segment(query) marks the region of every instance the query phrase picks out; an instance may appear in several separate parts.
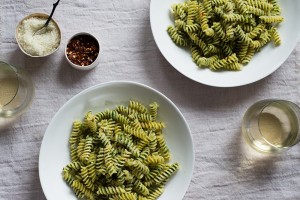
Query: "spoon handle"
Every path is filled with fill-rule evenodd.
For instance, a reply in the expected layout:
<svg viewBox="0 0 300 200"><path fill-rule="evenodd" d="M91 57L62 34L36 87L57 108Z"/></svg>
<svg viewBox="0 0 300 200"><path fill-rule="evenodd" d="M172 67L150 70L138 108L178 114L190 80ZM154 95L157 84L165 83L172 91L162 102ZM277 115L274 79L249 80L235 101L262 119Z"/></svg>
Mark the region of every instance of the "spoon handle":
<svg viewBox="0 0 300 200"><path fill-rule="evenodd" d="M60 1L60 0L57 1L57 2L53 4L53 8L51 13L45 24L45 26L49 26L48 25L52 17L57 6Z"/></svg>

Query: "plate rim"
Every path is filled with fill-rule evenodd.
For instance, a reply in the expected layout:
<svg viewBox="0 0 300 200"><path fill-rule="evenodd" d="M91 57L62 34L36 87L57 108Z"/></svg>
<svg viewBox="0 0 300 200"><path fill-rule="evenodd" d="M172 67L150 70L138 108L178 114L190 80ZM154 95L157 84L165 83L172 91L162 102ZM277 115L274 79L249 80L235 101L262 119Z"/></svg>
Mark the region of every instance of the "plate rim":
<svg viewBox="0 0 300 200"><path fill-rule="evenodd" d="M156 93L163 98L169 103L172 105L172 106L177 112L187 128L189 134L187 134L189 140L190 140L191 144L191 148L192 152L191 156L192 160L191 167L191 171L188 178L188 183L182 197L183 198L187 191L191 183L195 166L195 147L191 130L185 118L182 113L179 109L175 104L174 102L161 92L145 84L133 81L107 81L109 82L105 82L94 85L82 90L76 94L74 95L61 106L56 112L53 116L48 124L43 136L40 147L39 154L38 165L39 181L44 195L45 195L46 199L48 199L47 193L45 189L45 185L43 183L41 173L41 156L45 145L43 145L45 140L44 141L45 136L50 134L48 132L49 130L51 125L69 103L73 101L79 97L89 92L98 88L104 87L116 84L123 84L134 85L143 88L145 88L155 93Z"/></svg>

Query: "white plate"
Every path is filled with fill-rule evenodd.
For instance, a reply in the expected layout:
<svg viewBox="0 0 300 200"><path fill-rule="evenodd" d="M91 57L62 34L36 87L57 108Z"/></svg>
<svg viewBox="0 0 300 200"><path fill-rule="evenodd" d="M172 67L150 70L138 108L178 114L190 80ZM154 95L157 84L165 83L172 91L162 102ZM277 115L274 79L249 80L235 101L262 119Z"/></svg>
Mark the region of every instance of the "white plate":
<svg viewBox="0 0 300 200"><path fill-rule="evenodd" d="M197 82L211 86L222 87L231 87L245 85L259 80L269 75L280 67L280 66L288 57L296 45L300 35L300 1L296 0L284 1L279 1L285 21L280 24L279 31L283 43L278 47L272 47L275 45L269 44L262 49L261 52L257 53L248 65L247 65L240 71L213 72L208 69L199 69L192 60L190 51L185 50L175 45L170 38L166 30L168 26L174 24L170 10L171 5L175 3L184 2L184 0L151 0L150 11L150 19L152 32L157 45L163 55L174 68L187 77Z"/></svg>
<svg viewBox="0 0 300 200"><path fill-rule="evenodd" d="M62 178L61 172L64 166L70 162L69 148L68 144L72 123L75 119L82 119L85 113L90 110L94 112L102 111L108 108L113 109L117 105L127 103L131 99L137 99L146 105L155 100L160 106L159 115L161 120L165 122L167 126L164 131L164 134L172 156L171 163L178 162L180 166L179 170L170 180L165 187L165 191L158 200L182 199L189 185L192 176L194 164L194 154L192 138L188 125L183 116L173 102L159 92L147 86L132 82L109 82L86 89L72 98L60 108L48 126L41 145L39 160L39 172L40 180L44 193L48 200L75 200L76 198L72 191Z"/></svg>

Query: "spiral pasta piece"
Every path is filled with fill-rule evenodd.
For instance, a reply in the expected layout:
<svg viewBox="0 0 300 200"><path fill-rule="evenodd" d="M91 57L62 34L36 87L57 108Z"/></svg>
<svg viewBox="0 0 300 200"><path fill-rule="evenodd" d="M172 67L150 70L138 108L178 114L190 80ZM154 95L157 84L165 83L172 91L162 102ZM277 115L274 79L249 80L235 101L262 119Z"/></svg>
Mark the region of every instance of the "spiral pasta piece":
<svg viewBox="0 0 300 200"><path fill-rule="evenodd" d="M78 197L82 198L85 197L91 200L95 200L93 192L82 183L80 181L74 180L72 183L71 187L76 191Z"/></svg>
<svg viewBox="0 0 300 200"><path fill-rule="evenodd" d="M170 153L169 149L166 144L164 137L161 133L160 135L158 135L156 136L157 142L159 146L159 150L161 153L161 154L165 161L171 160L170 159Z"/></svg>
<svg viewBox="0 0 300 200"><path fill-rule="evenodd" d="M71 146L77 142L81 133L81 132L80 128L82 123L81 122L76 120L76 121L73 122L73 125L71 133L69 140L70 146Z"/></svg>
<svg viewBox="0 0 300 200"><path fill-rule="evenodd" d="M261 16L259 17L263 22L268 23L279 23L283 21L285 19L281 16Z"/></svg>
<svg viewBox="0 0 300 200"><path fill-rule="evenodd" d="M64 170L63 173L63 178L67 183L71 185L74 180L75 180L74 176L70 173L69 172L69 171Z"/></svg>
<svg viewBox="0 0 300 200"><path fill-rule="evenodd" d="M217 60L217 61L212 63L211 68L214 70L223 69L221 68L226 68L226 66L233 63L237 63L238 62L238 58L237 58L236 54L233 54L229 56L224 58L224 59Z"/></svg>
<svg viewBox="0 0 300 200"><path fill-rule="evenodd" d="M124 127L124 131L127 133L136 137L147 142L149 139L148 135L145 132L142 128L134 128L129 125L125 125Z"/></svg>
<svg viewBox="0 0 300 200"><path fill-rule="evenodd" d="M142 162L144 162L147 158L150 153L150 151L149 147L145 147L144 149L143 147L143 150L140 155L137 159L138 160Z"/></svg>
<svg viewBox="0 0 300 200"><path fill-rule="evenodd" d="M88 160L89 156L90 156L93 144L93 138L89 136L88 136L85 141L82 152L80 156L80 160L83 162L89 161Z"/></svg>
<svg viewBox="0 0 300 200"><path fill-rule="evenodd" d="M208 19L207 14L205 10L203 5L201 4L197 5L199 6L199 10L200 24L203 31L208 36L212 36L214 35L214 31L213 29L209 27L208 23Z"/></svg>
<svg viewBox="0 0 300 200"><path fill-rule="evenodd" d="M277 47L278 46L281 44L281 40L278 32L276 28L274 27L272 27L271 30L272 37L274 41L274 43Z"/></svg>
<svg viewBox="0 0 300 200"><path fill-rule="evenodd" d="M184 20L187 16L187 6L184 4L180 4L181 3L177 4L173 4L171 7L172 11L174 15L175 19L179 19Z"/></svg>
<svg viewBox="0 0 300 200"><path fill-rule="evenodd" d="M126 193L122 193L117 195L113 195L109 200L137 200L136 195L134 193L128 192L124 192Z"/></svg>
<svg viewBox="0 0 300 200"><path fill-rule="evenodd" d="M141 113L142 114L137 113L135 114L130 114L129 117L133 119L137 119L141 122L149 121L153 121L152 118L153 117L149 114Z"/></svg>
<svg viewBox="0 0 300 200"><path fill-rule="evenodd" d="M240 50L237 54L237 56L239 60L243 60L243 59L245 56L249 47L249 44L246 44L242 42L238 42L240 43L237 43L238 50L239 48Z"/></svg>
<svg viewBox="0 0 300 200"><path fill-rule="evenodd" d="M135 190L139 193L145 196L149 195L149 190L141 181L137 180L136 180L133 185L134 186L134 190Z"/></svg>
<svg viewBox="0 0 300 200"><path fill-rule="evenodd" d="M104 148L99 148L98 153L96 157L96 166L95 166L97 170L101 169L104 164L105 161L104 160L105 155L104 154Z"/></svg>
<svg viewBox="0 0 300 200"><path fill-rule="evenodd" d="M112 186L108 187L110 186L106 187L100 186L97 191L97 194L100 195L108 195L121 194L126 192L122 186L118 186L114 187Z"/></svg>
<svg viewBox="0 0 300 200"><path fill-rule="evenodd" d="M148 196L148 200L156 200L164 191L165 190L161 187L157 187L159 188L155 188L154 190L150 191L150 194Z"/></svg>
<svg viewBox="0 0 300 200"><path fill-rule="evenodd" d="M243 64L245 64L249 63L253 56L254 56L255 50L254 48L250 47L249 47L245 56L242 61Z"/></svg>
<svg viewBox="0 0 300 200"><path fill-rule="evenodd" d="M118 168L122 168L124 165L127 159L128 160L131 156L131 152L130 152L125 149L124 153L123 151L122 154L118 155L117 159L115 160L117 160L116 165Z"/></svg>
<svg viewBox="0 0 300 200"><path fill-rule="evenodd" d="M82 181L86 187L92 190L93 190L94 185L93 182L92 178L89 177L88 169L86 165L85 167L82 167L81 170L80 174L82 178Z"/></svg>
<svg viewBox="0 0 300 200"><path fill-rule="evenodd" d="M104 157L105 155L104 160L105 166L108 171L108 175L111 176L112 176L112 175L117 173L117 169L112 157L111 153L112 151L112 146L106 146L104 149Z"/></svg>
<svg viewBox="0 0 300 200"><path fill-rule="evenodd" d="M81 165L80 162L74 161L76 162L72 162L66 165L63 169L63 171L69 171L73 170L77 171L81 169Z"/></svg>
<svg viewBox="0 0 300 200"><path fill-rule="evenodd" d="M175 43L180 46L186 46L188 45L188 41L185 39L184 34L183 32L172 26L169 26L167 29L167 31L174 43Z"/></svg>
<svg viewBox="0 0 300 200"><path fill-rule="evenodd" d="M247 34L249 37L250 38L252 39L257 37L258 36L265 30L266 30L266 25L262 23L259 24L255 27L248 33Z"/></svg>
<svg viewBox="0 0 300 200"><path fill-rule="evenodd" d="M195 1L190 1L186 4L188 4L188 11L187 18L186 22L187 26L193 25L196 18L197 13L198 9L197 2Z"/></svg>
<svg viewBox="0 0 300 200"><path fill-rule="evenodd" d="M97 137L104 145L105 146L111 146L111 144L110 140L107 136L103 131L99 131L97 136L99 137Z"/></svg>
<svg viewBox="0 0 300 200"><path fill-rule="evenodd" d="M136 148L140 151L141 151L148 145L148 141L143 140L139 140L136 145Z"/></svg>
<svg viewBox="0 0 300 200"><path fill-rule="evenodd" d="M166 180L171 177L172 174L177 170L179 166L178 163L174 163L171 167L166 170L165 170L159 174L155 177L154 176L154 180L156 183L160 183Z"/></svg>
<svg viewBox="0 0 300 200"><path fill-rule="evenodd" d="M260 0L247 0L247 3L252 6L263 10L266 11L271 11L273 8L273 4L267 3L269 2L264 2Z"/></svg>
<svg viewBox="0 0 300 200"><path fill-rule="evenodd" d="M219 38L224 41L225 40L227 36L226 37L226 32L224 31L222 26L220 22L214 22L212 28L214 29L215 33L218 37Z"/></svg>
<svg viewBox="0 0 300 200"><path fill-rule="evenodd" d="M129 139L120 134L116 134L114 140L119 143L123 145L127 148L129 149L129 150L135 157L139 157L140 153L139 149L137 148L133 142Z"/></svg>
<svg viewBox="0 0 300 200"><path fill-rule="evenodd" d="M165 161L163 157L159 155L150 155L149 157L148 155L147 161L146 161L148 165L156 165L160 163L164 163Z"/></svg>
<svg viewBox="0 0 300 200"><path fill-rule="evenodd" d="M97 128L97 124L95 116L90 112L89 111L86 115L85 122L87 126L87 128L89 128L92 132L96 132Z"/></svg>
<svg viewBox="0 0 300 200"><path fill-rule="evenodd" d="M129 100L129 104L128 107L136 110L137 112L142 113L147 113L147 108L141 103L137 101L131 100L130 102Z"/></svg>
<svg viewBox="0 0 300 200"><path fill-rule="evenodd" d="M152 121L155 121L156 120L159 106L157 102L154 102L149 105L150 111L150 115L152 119Z"/></svg>

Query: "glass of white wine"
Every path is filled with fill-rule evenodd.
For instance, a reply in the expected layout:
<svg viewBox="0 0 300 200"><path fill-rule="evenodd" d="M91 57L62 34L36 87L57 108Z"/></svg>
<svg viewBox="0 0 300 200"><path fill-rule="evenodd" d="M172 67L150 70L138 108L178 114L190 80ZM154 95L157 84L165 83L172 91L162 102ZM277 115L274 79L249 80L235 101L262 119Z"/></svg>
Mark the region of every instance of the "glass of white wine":
<svg viewBox="0 0 300 200"><path fill-rule="evenodd" d="M22 68L13 66L5 62L0 61L0 129L6 125L17 117L19 116L27 110L31 103L34 95L34 86L32 81L30 77L26 71Z"/></svg>
<svg viewBox="0 0 300 200"><path fill-rule="evenodd" d="M242 131L245 138L248 143L255 149L261 152L272 153L278 153L288 149L296 144L300 141L300 132L299 128L300 120L300 110L299 106L292 102L284 100L276 99L267 99L255 103L247 110L243 118L242 127Z"/></svg>

